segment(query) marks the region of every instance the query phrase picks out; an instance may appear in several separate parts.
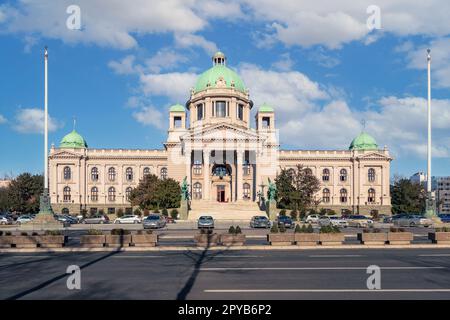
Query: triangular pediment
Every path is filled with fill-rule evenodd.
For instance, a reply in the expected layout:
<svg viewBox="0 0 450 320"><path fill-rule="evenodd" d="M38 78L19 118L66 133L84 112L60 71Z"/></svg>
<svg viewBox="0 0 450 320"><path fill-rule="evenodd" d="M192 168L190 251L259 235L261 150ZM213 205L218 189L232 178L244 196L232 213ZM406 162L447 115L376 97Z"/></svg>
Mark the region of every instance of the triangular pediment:
<svg viewBox="0 0 450 320"><path fill-rule="evenodd" d="M50 156L54 158L60 158L75 157L79 157L83 156L77 153L72 152L65 150L60 150L62 151L57 151L51 154Z"/></svg>
<svg viewBox="0 0 450 320"><path fill-rule="evenodd" d="M226 123L221 123L214 125L210 126L193 130L187 134L181 137L180 139L185 141L200 140L204 141L225 140L243 140L252 141L265 140L266 137L255 132L250 129L243 128L241 127Z"/></svg>
<svg viewBox="0 0 450 320"><path fill-rule="evenodd" d="M392 160L392 158L390 156L378 151L372 151L374 152L369 152L362 155L359 155L358 158L362 160L367 159L374 159L374 158L378 159L382 158L380 159Z"/></svg>

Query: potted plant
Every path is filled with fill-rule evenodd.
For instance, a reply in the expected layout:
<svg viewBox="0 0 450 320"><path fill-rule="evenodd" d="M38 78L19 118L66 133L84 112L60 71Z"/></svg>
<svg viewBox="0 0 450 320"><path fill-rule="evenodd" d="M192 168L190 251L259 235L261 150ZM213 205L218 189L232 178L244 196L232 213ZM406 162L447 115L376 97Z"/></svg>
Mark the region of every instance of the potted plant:
<svg viewBox="0 0 450 320"><path fill-rule="evenodd" d="M345 240L344 233L343 235L338 227L330 226L331 225L327 226L324 226L320 228L319 235L319 243L322 245L342 245Z"/></svg>
<svg viewBox="0 0 450 320"><path fill-rule="evenodd" d="M178 219L178 210L176 209L172 209L170 213L171 218L174 220Z"/></svg>
<svg viewBox="0 0 450 320"><path fill-rule="evenodd" d="M26 232L21 232L20 235L13 236L13 245L17 248L34 248L38 246L38 242L37 239L38 233L34 232L30 235Z"/></svg>
<svg viewBox="0 0 450 320"><path fill-rule="evenodd" d="M9 248L12 246L13 242L13 236L10 234L12 233L8 231L4 233L4 232L0 230L0 248Z"/></svg>
<svg viewBox="0 0 450 320"><path fill-rule="evenodd" d="M229 246L240 246L244 245L246 238L246 237L242 232L240 227L238 226L235 227L231 225L228 231L228 234L221 234L220 237L220 241L222 245Z"/></svg>
<svg viewBox="0 0 450 320"><path fill-rule="evenodd" d="M357 235L357 239L359 240L361 244L370 245L385 245L387 241L387 233L383 232L382 233L380 229L374 228L365 228L362 233L358 233Z"/></svg>
<svg viewBox="0 0 450 320"><path fill-rule="evenodd" d="M46 230L44 235L41 235L37 236L37 241L39 245L39 247L46 248L50 248L63 247L66 241L66 238L60 230Z"/></svg>
<svg viewBox="0 0 450 320"><path fill-rule="evenodd" d="M448 227L443 227L441 228L437 228L436 227L435 232L432 232L428 233L428 237L432 242L432 243L449 245L450 243L450 228Z"/></svg>
<svg viewBox="0 0 450 320"><path fill-rule="evenodd" d="M267 241L268 241L270 245L279 246L286 246L291 245L294 241L294 234L292 233L286 233L286 230L283 224L279 228L277 224L278 223L274 223L270 230L270 232L267 236Z"/></svg>
<svg viewBox="0 0 450 320"><path fill-rule="evenodd" d="M86 235L82 235L80 240L81 244L81 246L86 247L103 247L105 244L105 236L101 230L89 229Z"/></svg>
<svg viewBox="0 0 450 320"><path fill-rule="evenodd" d="M132 234L131 238L132 242L133 245L137 247L145 247L156 246L156 245L158 241L158 235L156 234L152 234L154 233L150 230L142 231L144 230L138 230L136 234Z"/></svg>
<svg viewBox="0 0 450 320"><path fill-rule="evenodd" d="M132 241L131 240L131 233L129 230L125 230L120 228L118 229L112 229L109 235L105 235L105 240L106 246L118 246L122 247L124 246L126 247L130 245Z"/></svg>
<svg viewBox="0 0 450 320"><path fill-rule="evenodd" d="M294 240L297 246L315 246L318 244L319 240L319 235L318 233L314 233L314 230L311 224L308 224L307 228L303 223L302 227L301 228L298 224L295 228L294 233Z"/></svg>
<svg viewBox="0 0 450 320"><path fill-rule="evenodd" d="M390 230L387 235L387 240L389 244L394 245L399 245L410 244L413 239L413 233L409 232L406 232L404 228L401 228L391 227Z"/></svg>
<svg viewBox="0 0 450 320"><path fill-rule="evenodd" d="M219 235L210 230L201 229L199 233L198 233L194 236L194 240L197 246L207 246L207 247L211 246L215 246L218 244L219 240Z"/></svg>

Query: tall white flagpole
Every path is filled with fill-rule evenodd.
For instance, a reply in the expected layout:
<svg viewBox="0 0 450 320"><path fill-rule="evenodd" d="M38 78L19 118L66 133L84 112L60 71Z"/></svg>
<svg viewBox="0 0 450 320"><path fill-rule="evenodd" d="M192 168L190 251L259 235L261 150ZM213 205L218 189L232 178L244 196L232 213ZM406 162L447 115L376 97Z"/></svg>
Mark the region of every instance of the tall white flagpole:
<svg viewBox="0 0 450 320"><path fill-rule="evenodd" d="M48 191L48 51L46 46L45 48L44 58L45 64L45 88L44 101L44 137L44 189Z"/></svg>
<svg viewBox="0 0 450 320"><path fill-rule="evenodd" d="M432 135L431 102L431 50L427 48L427 67L428 89L427 114L428 126L427 124L428 130L427 157L427 192L426 211L426 215L431 217L435 215L435 209L434 196L432 192L432 175L431 171L432 151Z"/></svg>

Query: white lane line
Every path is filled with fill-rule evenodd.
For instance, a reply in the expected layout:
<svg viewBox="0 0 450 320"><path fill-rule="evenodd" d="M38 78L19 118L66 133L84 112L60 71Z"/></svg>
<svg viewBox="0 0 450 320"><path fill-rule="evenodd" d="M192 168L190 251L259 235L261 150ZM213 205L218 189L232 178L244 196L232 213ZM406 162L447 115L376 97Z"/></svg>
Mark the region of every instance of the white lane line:
<svg viewBox="0 0 450 320"><path fill-rule="evenodd" d="M253 271L274 270L333 270L367 270L367 267L214 267L209 268L200 268L199 271ZM383 270L414 270L435 269L447 269L447 267L379 267Z"/></svg>
<svg viewBox="0 0 450 320"><path fill-rule="evenodd" d="M420 257L450 257L450 254L419 254L421 255L417 255Z"/></svg>
<svg viewBox="0 0 450 320"><path fill-rule="evenodd" d="M441 292L450 293L450 289L378 289L374 290L366 289L207 289L203 292L214 293L296 293L294 292L303 293L382 293L391 292L395 293L399 292L410 293L437 293Z"/></svg>
<svg viewBox="0 0 450 320"><path fill-rule="evenodd" d="M225 255L223 256L215 256L212 258L258 258L263 256L257 255Z"/></svg>
<svg viewBox="0 0 450 320"><path fill-rule="evenodd" d="M7 258L50 258L53 256L45 255L20 255L22 256L14 255L16 256L4 257Z"/></svg>
<svg viewBox="0 0 450 320"><path fill-rule="evenodd" d="M310 258L334 258L345 257L363 257L363 255L309 255Z"/></svg>

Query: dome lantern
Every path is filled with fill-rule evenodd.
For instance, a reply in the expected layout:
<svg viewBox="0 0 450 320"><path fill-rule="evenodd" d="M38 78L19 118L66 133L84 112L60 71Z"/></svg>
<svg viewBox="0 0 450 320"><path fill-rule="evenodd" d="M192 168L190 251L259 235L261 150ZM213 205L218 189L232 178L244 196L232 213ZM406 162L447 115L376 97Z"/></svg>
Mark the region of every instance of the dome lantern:
<svg viewBox="0 0 450 320"><path fill-rule="evenodd" d="M213 64L213 66L218 65L226 65L226 56L221 52L219 51L215 53L212 58Z"/></svg>

